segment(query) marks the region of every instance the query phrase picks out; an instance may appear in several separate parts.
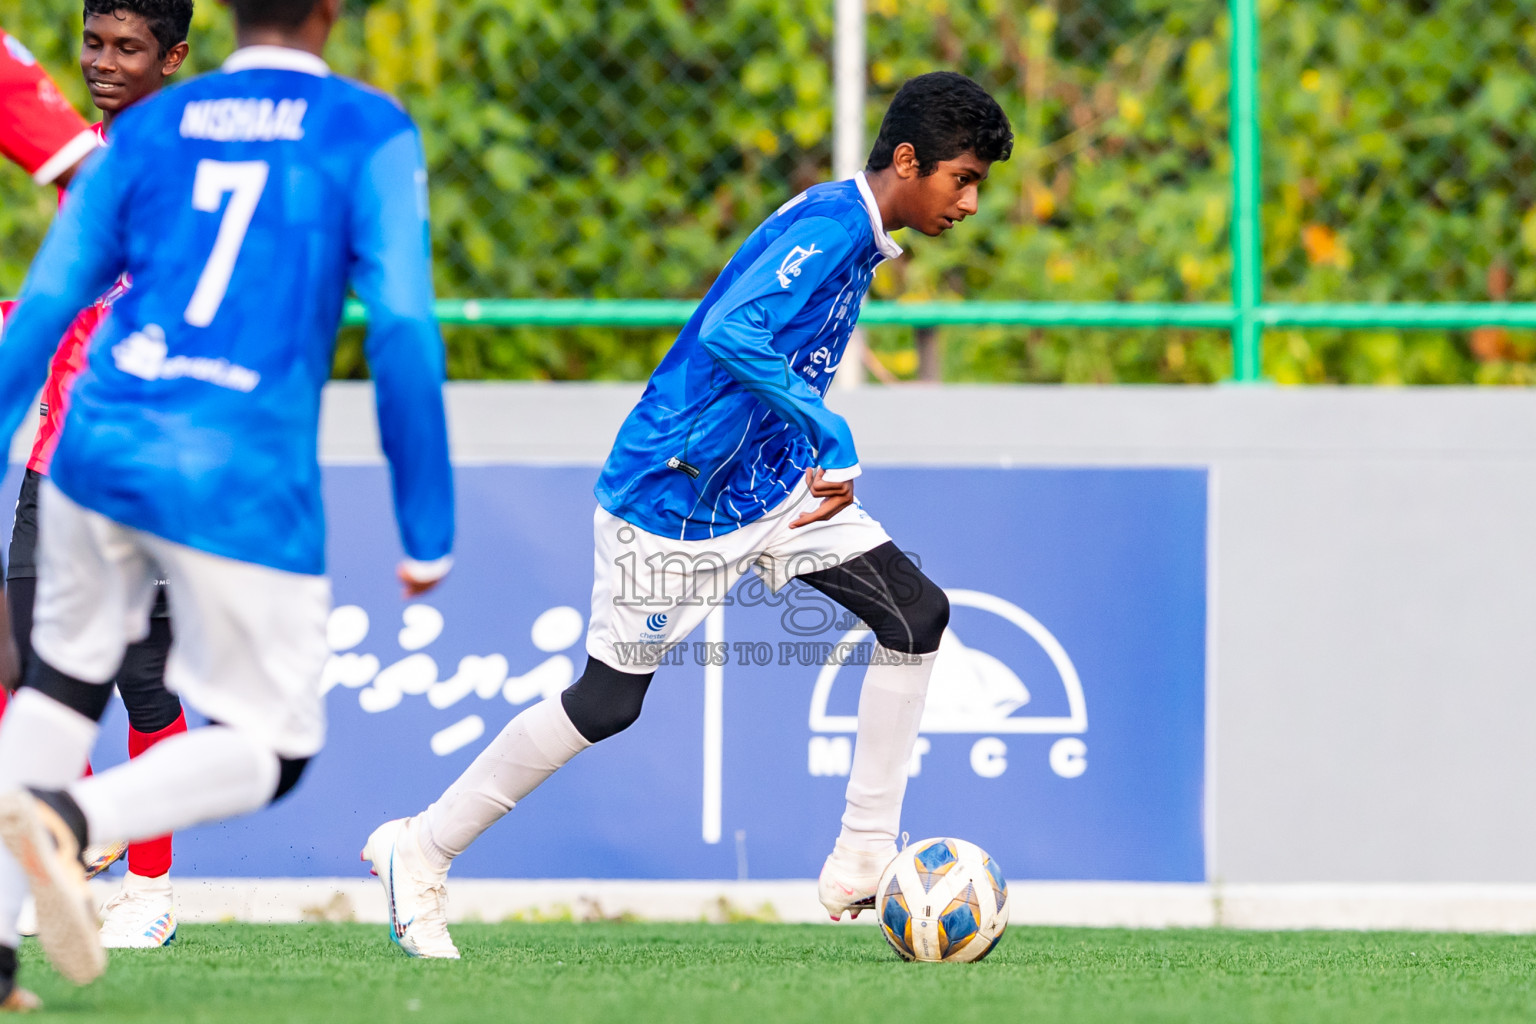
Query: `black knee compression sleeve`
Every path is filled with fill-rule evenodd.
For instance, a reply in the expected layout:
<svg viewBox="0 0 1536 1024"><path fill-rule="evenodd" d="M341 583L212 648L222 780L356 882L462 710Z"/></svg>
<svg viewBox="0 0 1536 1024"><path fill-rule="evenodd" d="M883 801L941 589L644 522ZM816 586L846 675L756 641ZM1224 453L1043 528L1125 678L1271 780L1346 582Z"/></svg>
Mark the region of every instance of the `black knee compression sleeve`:
<svg viewBox="0 0 1536 1024"><path fill-rule="evenodd" d="M798 578L849 610L870 626L881 646L907 654L927 654L936 651L949 618L949 602L943 590L926 577L916 565L890 541L832 568L802 575Z"/></svg>
<svg viewBox="0 0 1536 1024"><path fill-rule="evenodd" d="M180 701L165 687L164 676L171 640L171 627L168 618L151 618L149 635L143 640L129 646L116 678L116 684L124 703L130 726L141 734L157 733L175 723L182 713Z"/></svg>
<svg viewBox="0 0 1536 1024"><path fill-rule="evenodd" d="M21 675L24 679L32 659L31 636L36 584L36 578L31 576L8 579L5 584L12 635L16 644Z"/></svg>
<svg viewBox="0 0 1536 1024"><path fill-rule="evenodd" d="M279 757L280 769L280 774L277 786L272 798L272 802L279 800L295 787L303 774L311 758L287 758Z"/></svg>
<svg viewBox="0 0 1536 1024"><path fill-rule="evenodd" d="M595 743L626 729L638 718L653 673L637 674L622 672L590 657L581 678L561 694L562 705L572 723L586 740Z"/></svg>
<svg viewBox="0 0 1536 1024"><path fill-rule="evenodd" d="M93 683L77 679L60 672L38 657L33 657L21 686L32 688L95 722L101 720L112 692L111 682Z"/></svg>

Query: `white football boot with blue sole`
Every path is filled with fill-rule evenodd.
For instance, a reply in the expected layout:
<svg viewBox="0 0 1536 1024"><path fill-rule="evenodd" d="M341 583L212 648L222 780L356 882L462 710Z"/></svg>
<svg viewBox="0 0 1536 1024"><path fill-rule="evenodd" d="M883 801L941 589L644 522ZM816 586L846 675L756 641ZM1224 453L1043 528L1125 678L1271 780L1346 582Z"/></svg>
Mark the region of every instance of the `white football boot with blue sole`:
<svg viewBox="0 0 1536 1024"><path fill-rule="evenodd" d="M361 859L372 862L372 870L384 887L390 918L390 937L408 956L420 958L460 959L460 955L447 930L446 913L447 906L446 871L439 871L427 862L416 839L411 819L397 819L382 824L370 836L361 854Z"/></svg>
<svg viewBox="0 0 1536 1024"><path fill-rule="evenodd" d="M177 924L172 886L167 875L153 878L137 875L130 871L126 874L121 890L102 907L101 941L105 948L156 948L168 945L176 936Z"/></svg>
<svg viewBox="0 0 1536 1024"><path fill-rule="evenodd" d="M844 912L850 912L851 918L857 918L860 912L875 905L877 888L881 874L898 852L893 842L888 851L876 852L851 850L839 844L825 862L818 881L818 898L834 921L840 920Z"/></svg>

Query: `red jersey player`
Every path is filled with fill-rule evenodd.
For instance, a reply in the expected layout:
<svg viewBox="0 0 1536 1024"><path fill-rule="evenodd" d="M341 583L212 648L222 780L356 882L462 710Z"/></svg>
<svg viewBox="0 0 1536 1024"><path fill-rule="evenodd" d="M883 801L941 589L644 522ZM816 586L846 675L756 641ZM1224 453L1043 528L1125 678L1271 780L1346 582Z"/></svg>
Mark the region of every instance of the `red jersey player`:
<svg viewBox="0 0 1536 1024"><path fill-rule="evenodd" d="M62 187L70 179L76 166L98 145L98 136L66 100L27 48L19 40L0 29L0 154L25 170L41 185L55 183ZM0 635L0 685L14 687L20 674L11 637ZM0 325L10 304L0 302ZM6 691L0 687L0 711L4 708ZM8 615L0 627L1 634L9 623Z"/></svg>
<svg viewBox="0 0 1536 1024"><path fill-rule="evenodd" d="M91 138L104 140L115 114L155 91L180 67L188 51L186 37L192 14L192 0L86 0L80 64L93 101L105 116ZM38 491L62 427L70 385L83 365L91 333L130 284L125 278L74 321L53 357L40 411L42 419L17 504L7 577L11 624L20 649L23 673L31 657L29 642L35 589ZM158 947L172 940L176 927L173 896L168 876L172 856L170 836L133 844L127 848L129 867L122 891L103 907L102 941L108 947ZM157 598L147 637L129 647L115 681L129 717L129 754L135 757L160 740L187 729L178 699L165 688L164 673L171 637L163 589ZM121 844L101 851L88 851L89 868L98 873L123 854Z"/></svg>
<svg viewBox="0 0 1536 1024"><path fill-rule="evenodd" d="M66 100L21 41L0 29L0 155L21 167L40 185L66 185L79 163L99 145L99 137ZM0 712L6 704L6 688L15 686L19 673L15 647L9 634L0 638ZM26 1011L37 1007L36 996L11 984L0 995L0 1011ZM8 631L11 619L7 613L0 623L0 634ZM0 303L0 326L11 303ZM4 965L13 976L15 964Z"/></svg>

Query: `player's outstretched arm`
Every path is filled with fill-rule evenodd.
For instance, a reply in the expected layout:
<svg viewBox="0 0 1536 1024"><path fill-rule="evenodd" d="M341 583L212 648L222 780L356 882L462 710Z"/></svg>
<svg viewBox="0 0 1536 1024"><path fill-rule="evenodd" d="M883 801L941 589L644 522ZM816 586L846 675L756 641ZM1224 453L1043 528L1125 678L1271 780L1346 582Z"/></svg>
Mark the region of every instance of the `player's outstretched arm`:
<svg viewBox="0 0 1536 1024"><path fill-rule="evenodd" d="M49 76L20 42L0 29L0 114L0 154L25 170L38 185L67 185L83 160L100 145L95 132L61 94Z"/></svg>
<svg viewBox="0 0 1536 1024"><path fill-rule="evenodd" d="M858 459L846 420L826 407L821 397L772 345L773 337L799 313L826 275L842 261L854 244L844 226L828 218L803 218L772 243L719 300L701 325L700 343L727 372L788 423L794 424L810 438L828 483L848 481L859 474Z"/></svg>
<svg viewBox="0 0 1536 1024"><path fill-rule="evenodd" d="M124 176L115 170L114 150L102 150L88 160L71 185L70 196L55 219L31 267L15 308L8 318L0 342L0 438L7 444L30 409L35 395L46 379L50 355L79 311L100 297L124 269L124 253L120 231Z"/></svg>
<svg viewBox="0 0 1536 1024"><path fill-rule="evenodd" d="M377 149L360 181L355 203L352 286L370 314L365 351L374 377L381 444L392 471L395 508L407 560L396 570L409 596L427 591L449 571L454 531L454 498L442 388L445 373L443 345L433 310L424 167L419 140L413 131L404 131Z"/></svg>

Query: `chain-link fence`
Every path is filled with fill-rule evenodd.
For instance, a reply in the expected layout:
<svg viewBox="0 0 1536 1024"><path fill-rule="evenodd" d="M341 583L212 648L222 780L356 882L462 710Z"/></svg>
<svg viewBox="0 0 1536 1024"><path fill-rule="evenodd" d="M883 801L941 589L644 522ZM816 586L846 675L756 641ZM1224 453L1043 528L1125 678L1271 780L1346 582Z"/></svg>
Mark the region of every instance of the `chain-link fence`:
<svg viewBox="0 0 1536 1024"><path fill-rule="evenodd" d="M1293 0L1262 6L1266 298L1275 301L1431 302L1536 301L1536 24L1529 4L1515 0ZM1536 334L1485 328L1472 331L1272 331L1266 346L1266 368L1282 380L1449 382L1469 380L1531 383Z"/></svg>
<svg viewBox="0 0 1536 1024"><path fill-rule="evenodd" d="M438 292L457 297L698 298L744 236L785 198L830 174L832 0L378 0L342 23L329 54L334 66L400 96L422 128L430 168ZM868 138L901 80L938 67L964 70L993 91L1013 119L1019 145L983 190L982 212L942 239L902 238L911 256L880 271L874 299L1225 303L1230 299L1232 154L1228 141L1228 5L1207 0L867 0ZM1525 300L1536 298L1536 178L1532 174L1536 25L1514 0L1261 0L1265 298L1272 301ZM878 374L898 379L938 370L949 380L1206 381L1227 377L1232 363L1226 331L1209 329L947 328L873 327ZM1265 336L1266 369L1282 380L1411 381L1524 380L1536 353L1536 336L1505 330L1417 332L1272 328ZM639 378L672 339L670 329L449 328L451 373L463 377ZM72 65L80 18L75 0L30 0L3 22L34 48L84 109L85 96ZM0 178L0 292L14 291L49 212L49 200L8 170ZM212 68L231 45L224 8L200 0L193 35L193 69ZM338 372L363 373L356 338L343 338Z"/></svg>
<svg viewBox="0 0 1536 1024"><path fill-rule="evenodd" d="M1225 300L1230 272L1225 49L1220 37L1221 5L1187 0L1070 0L1032 5L970 0L964 3L871 0L868 27L871 138L886 104L904 79L937 68L958 68L994 92L1013 122L1017 141L1013 160L993 169L979 214L943 238L903 237L912 259L880 271L872 294L877 298L1167 302ZM1220 331L966 328L940 332L944 380L1215 380L1228 374L1227 338ZM874 345L886 364L903 375L917 371L919 350L911 330L874 331Z"/></svg>
<svg viewBox="0 0 1536 1024"><path fill-rule="evenodd" d="M402 95L426 134L440 293L460 296L679 298L700 296L754 215L826 175L830 128L826 13L801 0L734 0L695 7L676 3L518 3L414 0L404 5L379 4L365 15L364 49L381 85ZM557 377L644 376L670 341L670 331L476 329L451 331L454 372L466 376L536 375Z"/></svg>

